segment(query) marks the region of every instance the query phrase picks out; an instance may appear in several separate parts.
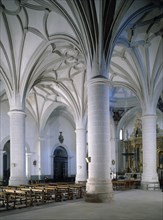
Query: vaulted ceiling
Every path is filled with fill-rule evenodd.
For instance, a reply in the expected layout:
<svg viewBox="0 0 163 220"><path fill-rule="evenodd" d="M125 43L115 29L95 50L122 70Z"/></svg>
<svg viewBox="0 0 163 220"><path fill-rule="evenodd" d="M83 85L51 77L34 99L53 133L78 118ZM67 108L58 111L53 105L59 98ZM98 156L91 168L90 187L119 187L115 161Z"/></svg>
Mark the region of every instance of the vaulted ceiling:
<svg viewBox="0 0 163 220"><path fill-rule="evenodd" d="M87 109L87 81L91 76L87 69L88 64L93 66L95 61L100 64L97 68L101 75L101 65L107 70L105 74L111 83L110 94L111 108L129 108L139 104L142 106L149 106L153 100L157 101L162 91L163 79L163 44L162 40L163 32L163 1L159 0L145 0L141 1L127 0L59 0L2 0L0 6L1 10L0 25L0 91L1 99L8 98L11 109L15 102L16 97L19 97L21 103L26 102L27 107L38 122L59 106L66 106L66 110L72 113L76 121L81 117L86 117Z"/></svg>

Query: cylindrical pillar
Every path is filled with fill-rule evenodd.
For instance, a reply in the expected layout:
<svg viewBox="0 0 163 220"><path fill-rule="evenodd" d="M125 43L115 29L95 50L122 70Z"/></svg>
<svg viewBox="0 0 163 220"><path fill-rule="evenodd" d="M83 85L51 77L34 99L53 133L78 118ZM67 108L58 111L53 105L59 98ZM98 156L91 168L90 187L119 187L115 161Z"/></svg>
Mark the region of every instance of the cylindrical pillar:
<svg viewBox="0 0 163 220"><path fill-rule="evenodd" d="M9 185L14 185L27 184L26 172L25 167L25 122L25 113L22 111L17 110L13 110L9 112L10 120L10 172Z"/></svg>
<svg viewBox="0 0 163 220"><path fill-rule="evenodd" d="M31 180L31 153L26 153L26 176L28 180Z"/></svg>
<svg viewBox="0 0 163 220"><path fill-rule="evenodd" d="M88 140L89 150L88 155L90 158L88 173L89 175L86 188L87 193L86 196L86 201L95 202L107 202L113 199L113 194L112 185L110 177L110 157L109 153L110 153L109 147L110 139L110 120L109 97L109 87L106 83L106 80L102 77L99 82L95 79L88 84Z"/></svg>
<svg viewBox="0 0 163 220"><path fill-rule="evenodd" d="M151 189L157 188L158 182L158 178L156 162L156 120L157 116L155 115L144 115L142 118L142 135L143 153L143 165L142 184L142 188Z"/></svg>
<svg viewBox="0 0 163 220"><path fill-rule="evenodd" d="M87 179L87 174L86 159L85 161L87 151L86 146L86 129L78 129L80 128L76 129L76 165L76 178L75 182L78 183L86 183Z"/></svg>
<svg viewBox="0 0 163 220"><path fill-rule="evenodd" d="M42 176L41 178L42 174L42 160L41 156L42 148L42 139L40 136L38 139L38 179L41 180Z"/></svg>

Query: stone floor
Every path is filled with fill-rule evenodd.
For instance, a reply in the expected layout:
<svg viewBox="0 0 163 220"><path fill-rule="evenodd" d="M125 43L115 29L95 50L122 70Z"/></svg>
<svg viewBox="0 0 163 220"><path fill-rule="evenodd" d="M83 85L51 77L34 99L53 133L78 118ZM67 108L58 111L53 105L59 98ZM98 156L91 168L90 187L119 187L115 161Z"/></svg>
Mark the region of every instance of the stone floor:
<svg viewBox="0 0 163 220"><path fill-rule="evenodd" d="M88 203L83 200L85 199L67 201L63 202L57 202L45 205L27 208L5 211L0 211L0 219L7 220L18 220L16 219L25 220L49 220L47 219L59 220L112 220L163 220L163 192L159 190L160 191L148 191L137 189L136 190L122 191L114 191L114 200L109 203Z"/></svg>

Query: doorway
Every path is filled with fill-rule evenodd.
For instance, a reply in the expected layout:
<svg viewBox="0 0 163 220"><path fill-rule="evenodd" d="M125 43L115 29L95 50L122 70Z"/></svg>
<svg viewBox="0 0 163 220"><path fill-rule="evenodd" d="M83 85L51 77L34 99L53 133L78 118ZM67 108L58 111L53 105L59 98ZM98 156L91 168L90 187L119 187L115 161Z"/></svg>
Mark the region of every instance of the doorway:
<svg viewBox="0 0 163 220"><path fill-rule="evenodd" d="M6 152L3 154L3 183L4 185L8 185L8 183L10 175L10 139L9 142L8 140L4 146L4 149L2 149Z"/></svg>
<svg viewBox="0 0 163 220"><path fill-rule="evenodd" d="M54 181L59 182L66 181L66 180L68 176L68 156L67 152L65 148L61 146L58 146L55 150L53 156L54 154Z"/></svg>

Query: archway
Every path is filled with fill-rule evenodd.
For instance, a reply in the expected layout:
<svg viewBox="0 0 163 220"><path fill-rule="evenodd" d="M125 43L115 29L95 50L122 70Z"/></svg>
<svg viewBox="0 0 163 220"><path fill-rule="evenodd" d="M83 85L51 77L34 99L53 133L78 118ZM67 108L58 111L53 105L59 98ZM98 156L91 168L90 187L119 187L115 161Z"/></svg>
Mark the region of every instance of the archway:
<svg viewBox="0 0 163 220"><path fill-rule="evenodd" d="M66 181L66 180L68 176L68 156L67 152L65 148L61 146L58 146L55 150L53 156L54 154L54 164L53 162L54 166L53 170L54 172L54 180L57 181Z"/></svg>
<svg viewBox="0 0 163 220"><path fill-rule="evenodd" d="M10 140L9 140L5 143L4 148L5 153L3 155L3 183L4 185L8 185L8 181L10 176Z"/></svg>

